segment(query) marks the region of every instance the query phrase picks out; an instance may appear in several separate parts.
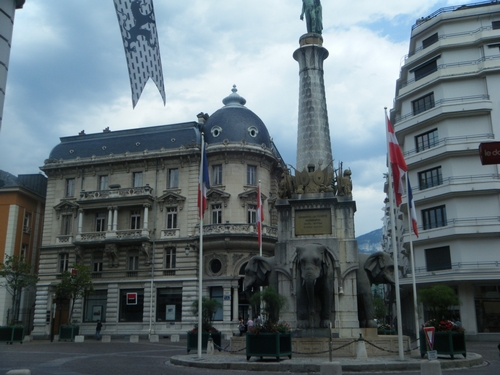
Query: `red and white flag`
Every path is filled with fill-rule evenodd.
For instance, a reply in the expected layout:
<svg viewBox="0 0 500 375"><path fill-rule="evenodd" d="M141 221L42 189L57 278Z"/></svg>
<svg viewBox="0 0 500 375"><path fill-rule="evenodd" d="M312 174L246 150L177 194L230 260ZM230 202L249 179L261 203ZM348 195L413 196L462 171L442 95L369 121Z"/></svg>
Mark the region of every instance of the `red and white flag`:
<svg viewBox="0 0 500 375"><path fill-rule="evenodd" d="M258 186L257 199L257 224L258 242L259 248L261 247L262 243L262 223L264 220L264 214L262 204L261 193L261 189L260 182Z"/></svg>
<svg viewBox="0 0 500 375"><path fill-rule="evenodd" d="M204 213L207 208L207 192L210 187L209 179L208 164L205 147L204 141L204 137L202 135L202 147L200 169L199 175L198 198L198 213L200 218L204 218Z"/></svg>
<svg viewBox="0 0 500 375"><path fill-rule="evenodd" d="M157 30L154 13L153 0L114 0L116 12L121 31L128 67L132 96L133 107L135 107L149 78L153 80L156 85L165 104L165 92Z"/></svg>
<svg viewBox="0 0 500 375"><path fill-rule="evenodd" d="M394 190L396 201L396 205L399 206L402 202L402 196L404 189L402 179L403 175L408 169L402 152L395 135L394 130L390 121L386 115L387 122L389 147L389 157L392 171Z"/></svg>
<svg viewBox="0 0 500 375"><path fill-rule="evenodd" d="M418 237L418 226L416 210L415 201L414 201L411 187L410 182L408 177L407 176L408 182L407 180L408 186L408 203L410 215L412 223L412 226L414 234Z"/></svg>

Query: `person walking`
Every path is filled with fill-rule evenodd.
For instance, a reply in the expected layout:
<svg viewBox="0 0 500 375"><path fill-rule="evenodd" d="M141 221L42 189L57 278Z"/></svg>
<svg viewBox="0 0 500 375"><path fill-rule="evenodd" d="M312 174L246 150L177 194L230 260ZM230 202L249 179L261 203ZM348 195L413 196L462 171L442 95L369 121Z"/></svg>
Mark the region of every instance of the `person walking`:
<svg viewBox="0 0 500 375"><path fill-rule="evenodd" d="M96 339L99 340L101 339L101 333L102 325L101 320L99 320L97 321L96 330Z"/></svg>

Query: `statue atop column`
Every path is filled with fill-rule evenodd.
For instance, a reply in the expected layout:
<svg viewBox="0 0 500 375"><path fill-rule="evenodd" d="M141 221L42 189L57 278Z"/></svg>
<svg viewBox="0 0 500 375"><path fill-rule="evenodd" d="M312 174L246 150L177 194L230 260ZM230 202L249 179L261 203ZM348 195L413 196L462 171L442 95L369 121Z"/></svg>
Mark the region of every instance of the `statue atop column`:
<svg viewBox="0 0 500 375"><path fill-rule="evenodd" d="M320 0L302 0L303 4L302 8L302 12L300 16L300 20L304 20L304 15L305 15L307 30L308 33L322 34L323 25L322 24L322 8Z"/></svg>

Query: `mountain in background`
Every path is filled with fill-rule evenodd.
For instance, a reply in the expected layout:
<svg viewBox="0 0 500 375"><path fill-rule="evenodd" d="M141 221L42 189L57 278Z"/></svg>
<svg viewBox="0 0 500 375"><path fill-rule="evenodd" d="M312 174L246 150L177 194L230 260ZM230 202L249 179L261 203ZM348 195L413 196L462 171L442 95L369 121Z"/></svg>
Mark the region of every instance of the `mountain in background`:
<svg viewBox="0 0 500 375"><path fill-rule="evenodd" d="M382 244L381 246L382 238L382 228L375 230L366 234L360 236L356 238L358 245L358 251L361 253L365 253L370 254L378 251L382 251Z"/></svg>

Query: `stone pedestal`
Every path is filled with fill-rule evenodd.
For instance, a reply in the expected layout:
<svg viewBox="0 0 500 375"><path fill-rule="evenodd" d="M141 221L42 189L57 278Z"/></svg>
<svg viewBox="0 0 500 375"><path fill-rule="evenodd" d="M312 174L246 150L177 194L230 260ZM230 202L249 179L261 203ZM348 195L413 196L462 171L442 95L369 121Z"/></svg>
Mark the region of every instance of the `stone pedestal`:
<svg viewBox="0 0 500 375"><path fill-rule="evenodd" d="M129 341L132 343L138 343L139 341L139 336L137 335L131 335Z"/></svg>
<svg viewBox="0 0 500 375"><path fill-rule="evenodd" d="M285 319L295 328L297 327L297 303L296 298L300 284L297 268L297 247L313 244L318 244L325 247L332 261L334 284L332 310L330 315L333 331L341 338L359 338L359 326L357 310L356 273L358 267L357 244L354 231L354 214L357 206L350 196L337 196L332 193L315 193L313 194L296 194L288 199L279 199L276 203L279 217L278 226L278 242L275 247L276 267L278 271L278 292L288 298L288 308L280 315ZM314 327L319 327L319 318L314 318Z"/></svg>

